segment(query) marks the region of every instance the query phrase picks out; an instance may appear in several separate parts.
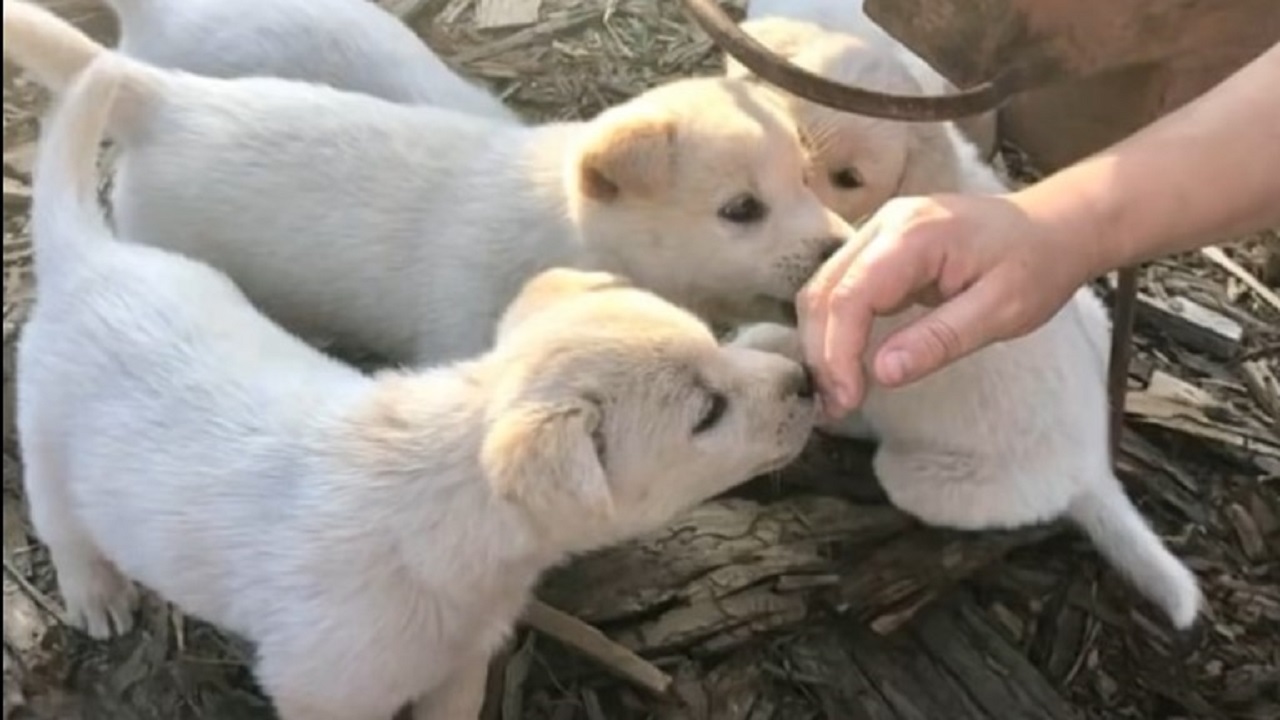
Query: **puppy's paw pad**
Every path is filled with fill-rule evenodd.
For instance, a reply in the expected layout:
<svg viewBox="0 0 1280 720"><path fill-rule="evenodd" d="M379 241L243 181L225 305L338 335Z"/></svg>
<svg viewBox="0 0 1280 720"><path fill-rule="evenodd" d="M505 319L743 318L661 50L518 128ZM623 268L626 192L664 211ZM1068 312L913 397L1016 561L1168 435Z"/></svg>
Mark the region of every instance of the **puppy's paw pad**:
<svg viewBox="0 0 1280 720"><path fill-rule="evenodd" d="M89 576L61 582L69 622L96 640L106 640L115 635L123 635L132 629L139 598L137 589L133 583L108 566L103 565Z"/></svg>

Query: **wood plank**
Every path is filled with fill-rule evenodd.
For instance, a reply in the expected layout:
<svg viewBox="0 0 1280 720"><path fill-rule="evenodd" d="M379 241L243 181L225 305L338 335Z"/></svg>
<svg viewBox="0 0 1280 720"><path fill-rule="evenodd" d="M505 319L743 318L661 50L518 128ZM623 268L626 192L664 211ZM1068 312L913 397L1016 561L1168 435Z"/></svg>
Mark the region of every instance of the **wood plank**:
<svg viewBox="0 0 1280 720"><path fill-rule="evenodd" d="M1193 349L1206 353L1221 359L1229 359L1237 354L1245 331L1238 322L1216 311L1181 297L1162 299L1139 293L1138 298L1138 316L1140 320Z"/></svg>
<svg viewBox="0 0 1280 720"><path fill-rule="evenodd" d="M969 599L963 599L928 614L909 630L921 648L948 670L967 690L971 697L993 717L1034 717L1024 714L1029 707L1039 714L1033 716L1053 720L1072 720L1077 716L1047 680L1028 661L1022 653L1015 649L982 612Z"/></svg>
<svg viewBox="0 0 1280 720"><path fill-rule="evenodd" d="M1077 714L1044 677L996 629L965 593L954 593L926 611L906 631L885 637L853 622L836 622L814 628L787 644L788 659L811 692L820 698L827 717L884 720L1006 720L1076 720Z"/></svg>

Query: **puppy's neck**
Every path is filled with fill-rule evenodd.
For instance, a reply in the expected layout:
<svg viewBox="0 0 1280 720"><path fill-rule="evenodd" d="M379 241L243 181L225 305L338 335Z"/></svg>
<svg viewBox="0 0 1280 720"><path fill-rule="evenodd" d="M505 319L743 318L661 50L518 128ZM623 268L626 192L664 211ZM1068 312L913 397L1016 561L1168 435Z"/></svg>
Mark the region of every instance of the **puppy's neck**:
<svg viewBox="0 0 1280 720"><path fill-rule="evenodd" d="M940 124L919 128L914 135L907 165L898 194L905 195L923 195L943 193L997 194L1008 190L993 168L983 161L977 148L952 123Z"/></svg>
<svg viewBox="0 0 1280 720"><path fill-rule="evenodd" d="M504 146L496 148L497 153L504 156L513 182L508 187L512 194L507 198L523 205L528 202L535 203L538 210L547 215L553 215L564 223L563 227L568 228L571 221L569 189L566 174L568 170L566 159L573 152L587 124L577 121L553 123L529 128L519 127L517 140L499 141Z"/></svg>
<svg viewBox="0 0 1280 720"><path fill-rule="evenodd" d="M566 158L571 154L586 123L566 122L530 127L516 126L498 131L490 139L487 152L477 161L485 166L479 173L488 188L480 196L501 198L491 206L482 222L487 232L519 239L521 258L510 263L517 276L523 278L555 265L576 266L582 254L584 245L580 230L572 217Z"/></svg>

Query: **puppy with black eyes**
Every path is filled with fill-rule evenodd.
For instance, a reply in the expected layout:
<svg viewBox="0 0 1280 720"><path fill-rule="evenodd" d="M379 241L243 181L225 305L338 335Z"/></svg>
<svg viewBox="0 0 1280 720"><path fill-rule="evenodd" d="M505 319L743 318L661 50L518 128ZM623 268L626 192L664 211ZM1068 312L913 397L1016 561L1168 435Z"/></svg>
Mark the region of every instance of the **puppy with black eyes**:
<svg viewBox="0 0 1280 720"><path fill-rule="evenodd" d="M815 166L811 185L824 203L848 221L868 216L894 196L957 192L1001 193L1006 187L973 145L951 123L912 123L884 120L835 110L777 90L803 132ZM764 17L742 23L743 30L779 55L804 68L828 78L874 90L905 95L921 94L923 88L899 55L848 33L828 31L814 23L783 17ZM731 58L726 60L728 77L757 82L751 72Z"/></svg>
<svg viewBox="0 0 1280 720"><path fill-rule="evenodd" d="M99 141L132 70L108 54L92 64L67 90L43 128L35 176L33 222L38 297L18 350L18 421L27 496L36 532L49 548L69 617L96 638L130 630L138 581L193 615L245 636L257 645L256 675L283 720L386 720L410 702L415 720L460 720L478 717L488 659L520 614L541 571L571 555L658 529L690 506L795 458L808 438L815 412L812 388L801 365L772 353L719 345L705 324L690 313L608 274L557 268L534 275L500 322L494 346L469 359L424 370L363 374L315 350L261 315L225 274L182 255L113 237L97 207L95 163Z"/></svg>
<svg viewBox="0 0 1280 720"><path fill-rule="evenodd" d="M871 385L860 409L822 427L833 434L879 440L874 469L891 502L927 523L969 530L1016 527L1067 516L1085 531L1102 554L1163 610L1177 628L1188 628L1198 616L1202 598L1195 576L1164 545L1126 495L1112 467L1109 449L1105 381L1111 326L1105 308L1091 288L1085 287L1047 324L1026 336L980 350L915 383L897 389ZM1007 188L954 129L930 123L892 123L841 113L790 96L790 109L812 141L816 164L828 171L816 176L815 188L828 204L849 220L876 210L882 221L895 215L893 196L941 193L1000 193ZM894 58L872 50L855 38L789 19L756 20L749 31L765 44L808 69L831 78L881 90L909 94L914 82ZM741 328L740 336L800 359L800 341L795 329L772 323ZM920 318L928 309L918 306L875 320L868 346L870 354L895 331ZM850 167L859 169L862 186L843 189L841 173Z"/></svg>
<svg viewBox="0 0 1280 720"><path fill-rule="evenodd" d="M510 122L519 122L517 115L486 89L459 76L400 20L370 0L102 0L114 10L120 26L119 52L154 65L214 77L271 76L324 84L401 103L439 106Z"/></svg>
<svg viewBox="0 0 1280 720"><path fill-rule="evenodd" d="M806 184L809 167L795 123L770 91L725 77L684 80L657 87L588 121L526 127L437 108L405 106L322 86L269 78L207 79L122 58L123 83L109 116L108 132L121 151L112 201L117 224L131 240L173 249L221 268L272 318L300 334L401 362L424 363L463 357L486 348L498 318L525 279L550 266L568 266L616 272L720 325L792 316L795 292L852 231ZM70 25L31 3L5 0L5 53L55 92L106 50Z"/></svg>
<svg viewBox="0 0 1280 720"><path fill-rule="evenodd" d="M884 57L891 58L909 73L919 90L900 90L902 94L919 94L938 95L956 93L958 88L935 70L917 54L891 35L867 15L863 0L748 0L745 20L751 23L779 19L801 21L820 27L824 32L841 34L854 37ZM968 141L976 146L979 158L989 158L995 149L997 117L995 110L977 115L959 119L943 125L954 125Z"/></svg>

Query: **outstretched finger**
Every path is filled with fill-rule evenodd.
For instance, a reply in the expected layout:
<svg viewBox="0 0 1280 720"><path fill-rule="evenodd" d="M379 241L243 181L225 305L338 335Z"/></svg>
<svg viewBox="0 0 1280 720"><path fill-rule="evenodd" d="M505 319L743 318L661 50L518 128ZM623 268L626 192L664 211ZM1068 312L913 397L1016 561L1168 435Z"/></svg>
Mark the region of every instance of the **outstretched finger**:
<svg viewBox="0 0 1280 720"><path fill-rule="evenodd" d="M844 405L839 396L837 376L844 375L843 384L854 386L855 390L861 386L861 368L853 368L855 378L849 379L848 373L836 374L832 372L834 368L826 360L826 340L832 320L831 303L832 290L841 282L850 267L875 235L879 223L873 218L858 229L842 248L818 269L797 297L798 317L804 355L812 370L825 407L830 415L837 416L844 411L838 409Z"/></svg>
<svg viewBox="0 0 1280 720"><path fill-rule="evenodd" d="M1001 292L999 284L988 279L975 285L887 338L876 353L873 368L877 381L887 386L900 386L920 379L1000 338L1000 319L1005 315L1006 293Z"/></svg>

